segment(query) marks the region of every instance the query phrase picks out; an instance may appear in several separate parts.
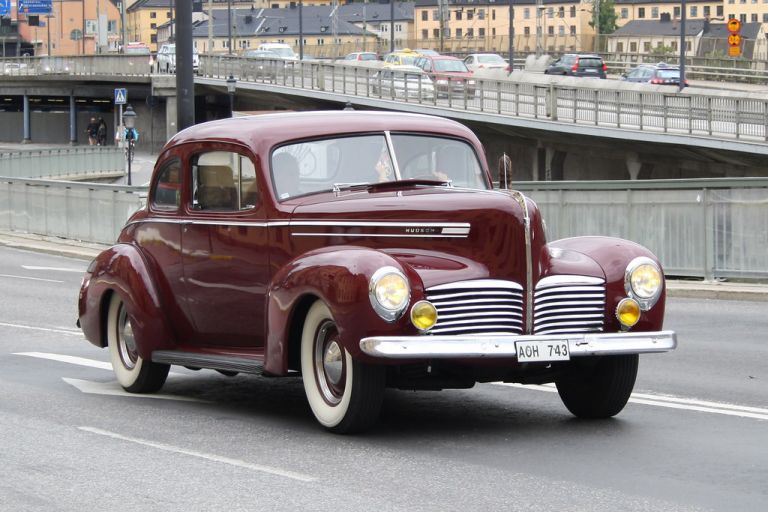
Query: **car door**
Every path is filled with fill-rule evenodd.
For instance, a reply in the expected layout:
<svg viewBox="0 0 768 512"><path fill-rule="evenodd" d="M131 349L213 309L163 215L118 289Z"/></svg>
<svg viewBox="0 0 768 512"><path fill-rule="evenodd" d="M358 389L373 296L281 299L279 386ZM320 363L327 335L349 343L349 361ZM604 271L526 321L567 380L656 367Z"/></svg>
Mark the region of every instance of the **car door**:
<svg viewBox="0 0 768 512"><path fill-rule="evenodd" d="M200 346L221 346L255 348L263 346L265 335L266 294L269 281L268 242L265 207L262 201L264 186L257 175L255 161L244 149L223 144L208 144L190 156L189 165L192 179L190 201L186 204L187 218L182 230L183 263L188 308L195 327L195 334L189 341Z"/></svg>

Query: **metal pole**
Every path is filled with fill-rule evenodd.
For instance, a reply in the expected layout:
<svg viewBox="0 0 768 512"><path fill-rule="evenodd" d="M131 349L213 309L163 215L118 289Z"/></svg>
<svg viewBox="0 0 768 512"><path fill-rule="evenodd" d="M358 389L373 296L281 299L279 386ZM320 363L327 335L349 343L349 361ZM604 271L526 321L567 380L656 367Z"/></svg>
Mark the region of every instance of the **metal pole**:
<svg viewBox="0 0 768 512"><path fill-rule="evenodd" d="M130 186L132 185L132 170L133 148L133 137L132 130L129 130L127 134L128 141L127 152L127 162L128 166L127 171L127 185Z"/></svg>
<svg viewBox="0 0 768 512"><path fill-rule="evenodd" d="M228 54L232 55L232 4L231 0L227 0L228 22Z"/></svg>
<svg viewBox="0 0 768 512"><path fill-rule="evenodd" d="M51 39L50 24L50 20L51 18L49 14L47 17L46 29L47 27L47 55L50 56L51 54Z"/></svg>
<svg viewBox="0 0 768 512"><path fill-rule="evenodd" d="M685 82L686 42L685 34L686 26L686 0L681 0L681 9L680 32L680 48L679 69L680 75L679 82L679 88L680 92L685 86Z"/></svg>
<svg viewBox="0 0 768 512"><path fill-rule="evenodd" d="M390 19L391 17L390 30L391 34L390 37L390 51L393 52L395 51L395 47L394 24L394 0L390 0Z"/></svg>
<svg viewBox="0 0 768 512"><path fill-rule="evenodd" d="M440 53L444 53L444 32L445 28L444 23L444 4L443 0L438 0L439 8L438 7L439 25L439 49Z"/></svg>
<svg viewBox="0 0 768 512"><path fill-rule="evenodd" d="M304 40L303 31L303 2L304 1L300 0L298 5L299 29L299 61L303 60L304 56L304 43L303 38Z"/></svg>
<svg viewBox="0 0 768 512"><path fill-rule="evenodd" d="M207 53L212 53L213 31L213 22L214 24L213 15L213 0L208 0L208 36L207 49Z"/></svg>
<svg viewBox="0 0 768 512"><path fill-rule="evenodd" d="M121 46L125 52L126 38L126 0L121 0Z"/></svg>
<svg viewBox="0 0 768 512"><path fill-rule="evenodd" d="M177 102L177 129L182 130L195 124L195 92L194 72L192 61L193 53L192 30L192 3L188 1L183 1L176 4L176 21L177 25L176 38L176 78Z"/></svg>
<svg viewBox="0 0 768 512"><path fill-rule="evenodd" d="M600 0L595 0L595 53L599 53L600 49L599 45L600 31Z"/></svg>
<svg viewBox="0 0 768 512"><path fill-rule="evenodd" d="M509 0L509 52L509 68L510 72L514 70L514 37L515 33L514 28L514 13L513 0Z"/></svg>

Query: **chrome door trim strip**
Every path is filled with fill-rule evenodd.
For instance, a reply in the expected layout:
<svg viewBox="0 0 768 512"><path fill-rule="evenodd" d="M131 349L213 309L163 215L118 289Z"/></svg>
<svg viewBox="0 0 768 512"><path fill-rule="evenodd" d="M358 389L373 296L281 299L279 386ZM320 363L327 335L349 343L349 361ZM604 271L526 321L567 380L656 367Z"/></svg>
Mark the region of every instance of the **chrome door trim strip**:
<svg viewBox="0 0 768 512"><path fill-rule="evenodd" d="M338 221L330 220L322 221L302 220L280 221L264 221L260 222L248 221L239 221L211 219L196 219L190 218L186 219L170 218L147 218L130 221L127 225L145 223L162 223L177 224L210 225L257 227L354 227L405 228L442 228L440 236L465 236L469 234L471 226L469 223L439 222L409 222L395 221L391 222L373 221Z"/></svg>
<svg viewBox="0 0 768 512"><path fill-rule="evenodd" d="M326 236L331 237L363 237L386 238L466 238L466 235L448 234L400 234L396 233L390 234L364 233L327 232L320 232L318 233L291 233L291 236L318 237L322 237Z"/></svg>

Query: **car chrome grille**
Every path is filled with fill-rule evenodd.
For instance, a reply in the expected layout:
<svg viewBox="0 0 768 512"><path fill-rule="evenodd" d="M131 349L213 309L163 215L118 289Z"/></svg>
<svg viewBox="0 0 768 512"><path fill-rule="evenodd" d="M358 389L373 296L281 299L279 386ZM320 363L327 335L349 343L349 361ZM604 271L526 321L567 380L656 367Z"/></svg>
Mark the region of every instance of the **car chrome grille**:
<svg viewBox="0 0 768 512"><path fill-rule="evenodd" d="M523 288L518 284L510 281L494 280L471 280L435 286L426 290L427 299L437 308L438 316L436 325L429 330L429 334L453 335L476 334L521 334L523 330Z"/></svg>
<svg viewBox="0 0 768 512"><path fill-rule="evenodd" d="M537 284L534 295L534 316L533 334L577 333L586 332L602 332L604 325L604 316L606 297L604 280L592 277L563 275L544 278Z"/></svg>

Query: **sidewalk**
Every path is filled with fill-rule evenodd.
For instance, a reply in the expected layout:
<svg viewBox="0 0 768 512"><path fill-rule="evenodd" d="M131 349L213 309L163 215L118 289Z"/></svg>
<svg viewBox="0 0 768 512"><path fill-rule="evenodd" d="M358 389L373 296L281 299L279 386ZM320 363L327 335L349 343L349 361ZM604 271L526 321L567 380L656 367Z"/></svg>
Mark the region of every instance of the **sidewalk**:
<svg viewBox="0 0 768 512"><path fill-rule="evenodd" d="M768 301L768 284L735 283L731 282L710 282L686 280L668 280L667 285L667 293L669 297L684 298L753 301ZM67 239L15 232L0 231L0 246L4 246L44 253L64 256L87 260L92 259L108 246Z"/></svg>

